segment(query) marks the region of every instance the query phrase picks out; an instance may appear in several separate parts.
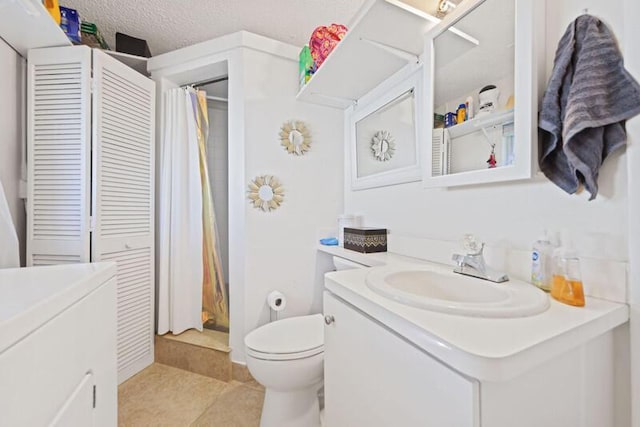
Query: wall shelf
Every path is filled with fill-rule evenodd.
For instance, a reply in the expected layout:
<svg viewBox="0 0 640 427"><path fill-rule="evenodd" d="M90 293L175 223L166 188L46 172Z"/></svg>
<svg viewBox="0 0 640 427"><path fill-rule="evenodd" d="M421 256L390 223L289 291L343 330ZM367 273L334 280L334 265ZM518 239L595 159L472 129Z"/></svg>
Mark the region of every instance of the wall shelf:
<svg viewBox="0 0 640 427"><path fill-rule="evenodd" d="M457 138L497 125L501 125L514 122L514 109L509 110L497 112L474 118L459 124L446 128L449 134L450 138Z"/></svg>
<svg viewBox="0 0 640 427"><path fill-rule="evenodd" d="M349 26L349 31L309 81L300 91L297 96L297 100L343 109L353 104L372 89L413 61L418 62L419 57L423 52L424 34L440 20L399 1L393 0L370 0L360 10Z"/></svg>
<svg viewBox="0 0 640 427"><path fill-rule="evenodd" d="M30 49L63 46L72 46L66 35L51 17L40 1L36 0L5 0L0 3L0 37L21 55L26 58Z"/></svg>
<svg viewBox="0 0 640 427"><path fill-rule="evenodd" d="M138 56L120 52L105 50L102 51L107 54L142 74L148 76L147 66L148 58Z"/></svg>

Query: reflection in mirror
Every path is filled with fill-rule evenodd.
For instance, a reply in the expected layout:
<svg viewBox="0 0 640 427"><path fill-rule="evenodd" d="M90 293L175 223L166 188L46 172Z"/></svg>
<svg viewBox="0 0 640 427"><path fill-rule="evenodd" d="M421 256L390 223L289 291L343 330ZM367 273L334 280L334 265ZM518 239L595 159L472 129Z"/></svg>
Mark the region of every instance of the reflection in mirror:
<svg viewBox="0 0 640 427"><path fill-rule="evenodd" d="M358 190L417 181L423 176L419 145L425 140L419 136L424 128L423 123L425 103L423 99L424 93L423 78L424 68L418 64L410 64L392 80L375 88L355 105L347 110L346 116L349 130L350 174L352 189Z"/></svg>
<svg viewBox="0 0 640 427"><path fill-rule="evenodd" d="M378 131L372 139L371 146L374 156L378 161L386 161L390 160L393 155L395 151L395 142L389 131Z"/></svg>
<svg viewBox="0 0 640 427"><path fill-rule="evenodd" d="M414 98L414 91L412 88L356 123L356 143L357 177L363 177L413 165L416 161L416 150Z"/></svg>
<svg viewBox="0 0 640 427"><path fill-rule="evenodd" d="M292 130L289 134L288 138L289 138L290 143L297 147L298 147L303 143L304 139L302 133L297 130Z"/></svg>
<svg viewBox="0 0 640 427"><path fill-rule="evenodd" d="M515 0L486 0L454 24L456 28L479 40L477 45L449 31L442 32L434 40L434 89L433 98L434 124L432 146L432 176L437 176L513 165L514 159L514 68Z"/></svg>

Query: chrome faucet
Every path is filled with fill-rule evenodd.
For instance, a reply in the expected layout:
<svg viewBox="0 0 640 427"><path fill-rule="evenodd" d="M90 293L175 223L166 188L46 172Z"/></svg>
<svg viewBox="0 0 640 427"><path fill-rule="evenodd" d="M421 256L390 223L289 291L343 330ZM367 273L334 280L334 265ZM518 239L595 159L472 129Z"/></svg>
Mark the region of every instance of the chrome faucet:
<svg viewBox="0 0 640 427"><path fill-rule="evenodd" d="M454 269L455 273L466 275L498 283L501 283L509 280L507 274L492 269L486 265L483 255L484 243L482 243L478 249L478 244L472 236L465 236L465 248L469 251L466 255L454 254L452 258L457 265Z"/></svg>

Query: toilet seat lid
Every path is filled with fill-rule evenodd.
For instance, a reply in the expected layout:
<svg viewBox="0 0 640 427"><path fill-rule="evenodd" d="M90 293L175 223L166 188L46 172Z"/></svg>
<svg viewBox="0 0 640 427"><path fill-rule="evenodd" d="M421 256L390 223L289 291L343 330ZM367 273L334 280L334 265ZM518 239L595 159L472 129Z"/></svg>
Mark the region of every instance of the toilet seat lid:
<svg viewBox="0 0 640 427"><path fill-rule="evenodd" d="M323 347L324 339L324 334L323 317L321 313L313 315L295 317L279 320L262 326L249 333L245 338L245 344L249 350L265 354L289 354L302 353Z"/></svg>

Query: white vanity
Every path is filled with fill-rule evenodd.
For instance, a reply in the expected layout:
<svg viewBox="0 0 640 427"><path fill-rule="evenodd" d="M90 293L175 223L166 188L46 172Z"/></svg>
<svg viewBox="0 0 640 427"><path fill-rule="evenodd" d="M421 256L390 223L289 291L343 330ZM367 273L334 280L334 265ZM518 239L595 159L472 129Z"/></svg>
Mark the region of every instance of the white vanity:
<svg viewBox="0 0 640 427"><path fill-rule="evenodd" d="M489 318L446 313L410 305L400 299L378 293L370 280L386 270L405 271L429 271L445 275L454 268L389 254L365 255L353 253L353 260L370 265L389 264L384 266L330 273L326 275L324 302L325 324L325 425L332 427L364 426L373 427L403 426L536 427L614 427L628 424L628 350L625 346L629 313L626 305L588 297L586 308L575 308L552 301L546 311L524 317ZM349 258L350 252L337 248L341 256ZM513 281L495 286L511 287Z"/></svg>
<svg viewBox="0 0 640 427"><path fill-rule="evenodd" d="M117 425L116 318L116 267L114 263L95 263L0 270L0 426L57 426L61 427L78 426L113 426Z"/></svg>

